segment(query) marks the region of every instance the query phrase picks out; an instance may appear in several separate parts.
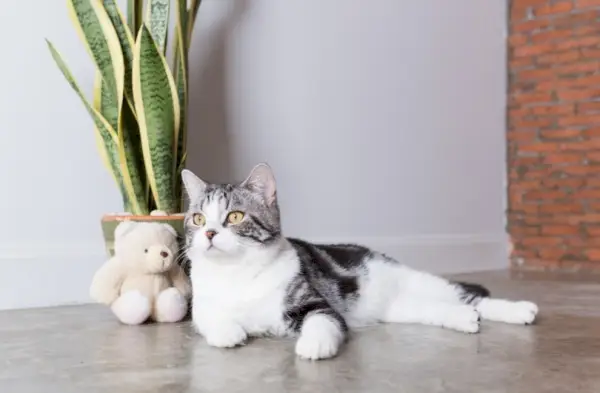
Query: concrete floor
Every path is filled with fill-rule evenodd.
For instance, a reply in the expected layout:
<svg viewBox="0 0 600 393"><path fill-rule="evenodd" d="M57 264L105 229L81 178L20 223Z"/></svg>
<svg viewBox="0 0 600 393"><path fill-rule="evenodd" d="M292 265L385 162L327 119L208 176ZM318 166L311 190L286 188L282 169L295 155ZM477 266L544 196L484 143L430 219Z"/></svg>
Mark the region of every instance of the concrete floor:
<svg viewBox="0 0 600 393"><path fill-rule="evenodd" d="M202 338L194 334L189 323L132 327L120 326L107 309L97 306L79 306L4 312L0 313L0 393L78 393L109 392L113 393L234 392L262 393L281 392L367 392L372 393L395 392L483 392L487 393L600 392L600 280L572 278L543 274L513 275L503 271L459 276L463 279L478 281L488 286L496 295L535 301L540 305L540 318L537 325L526 327L484 322L479 335L467 335L432 327L397 325L378 326L356 333L337 359L313 363L295 359L292 340L259 339L240 349L222 350L207 347Z"/></svg>

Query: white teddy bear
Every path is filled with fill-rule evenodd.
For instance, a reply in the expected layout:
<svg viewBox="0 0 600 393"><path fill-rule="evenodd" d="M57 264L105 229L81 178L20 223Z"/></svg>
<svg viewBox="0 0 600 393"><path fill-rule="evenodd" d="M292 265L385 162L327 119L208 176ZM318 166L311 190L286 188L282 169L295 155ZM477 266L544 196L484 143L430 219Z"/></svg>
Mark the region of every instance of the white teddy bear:
<svg viewBox="0 0 600 393"><path fill-rule="evenodd" d="M176 231L170 225L157 222L122 221L115 230L115 254L94 275L90 289L90 296L96 301L110 306L113 312L122 323L130 325L138 325L150 319L159 322L177 322L184 318L188 310L188 301L191 291L189 280L183 269L176 261L179 248Z"/></svg>

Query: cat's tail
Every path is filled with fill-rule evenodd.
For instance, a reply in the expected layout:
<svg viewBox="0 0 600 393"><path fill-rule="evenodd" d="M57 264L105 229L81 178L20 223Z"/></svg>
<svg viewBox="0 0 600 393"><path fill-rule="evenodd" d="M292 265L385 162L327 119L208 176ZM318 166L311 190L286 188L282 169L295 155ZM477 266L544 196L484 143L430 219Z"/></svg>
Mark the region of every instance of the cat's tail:
<svg viewBox="0 0 600 393"><path fill-rule="evenodd" d="M489 298L491 297L491 292L487 288L482 285L474 283L455 281L451 283L454 284L458 293L459 298L464 304L476 306L482 299Z"/></svg>

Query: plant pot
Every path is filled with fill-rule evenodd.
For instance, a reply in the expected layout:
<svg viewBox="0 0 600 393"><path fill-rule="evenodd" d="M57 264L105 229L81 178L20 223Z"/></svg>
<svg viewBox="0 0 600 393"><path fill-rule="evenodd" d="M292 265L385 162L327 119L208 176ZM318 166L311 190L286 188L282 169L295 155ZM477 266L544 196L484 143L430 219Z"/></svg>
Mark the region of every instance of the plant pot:
<svg viewBox="0 0 600 393"><path fill-rule="evenodd" d="M114 255L114 233L116 228L120 222L125 221L152 222L159 222L169 224L175 229L178 234L180 241L184 238L184 227L183 223L184 219L184 215L182 214L163 216L157 215L129 215L107 214L101 218L101 223L106 250L109 258Z"/></svg>

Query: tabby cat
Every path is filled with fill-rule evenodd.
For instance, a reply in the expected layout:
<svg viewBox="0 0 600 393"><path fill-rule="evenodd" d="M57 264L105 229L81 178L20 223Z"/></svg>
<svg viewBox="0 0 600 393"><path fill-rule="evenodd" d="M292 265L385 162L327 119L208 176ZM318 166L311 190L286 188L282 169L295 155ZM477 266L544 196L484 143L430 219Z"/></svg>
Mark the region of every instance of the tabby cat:
<svg viewBox="0 0 600 393"><path fill-rule="evenodd" d="M405 266L384 254L360 245L348 244L316 244L299 239L283 237L281 227L275 178L270 167L264 163L254 167L248 177L240 184L208 184L187 169L181 173L190 204L185 217L186 246L185 251L191 263L191 278L193 290L192 309L193 325L212 347L232 347L244 344L248 337L263 336L296 336L295 351L303 359L323 359L335 356L346 339L349 329L383 322L398 323L415 323L442 327L468 333L478 333L480 319L516 324L531 324L539 311L535 303L491 298L488 290L479 285L452 281Z"/></svg>

